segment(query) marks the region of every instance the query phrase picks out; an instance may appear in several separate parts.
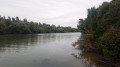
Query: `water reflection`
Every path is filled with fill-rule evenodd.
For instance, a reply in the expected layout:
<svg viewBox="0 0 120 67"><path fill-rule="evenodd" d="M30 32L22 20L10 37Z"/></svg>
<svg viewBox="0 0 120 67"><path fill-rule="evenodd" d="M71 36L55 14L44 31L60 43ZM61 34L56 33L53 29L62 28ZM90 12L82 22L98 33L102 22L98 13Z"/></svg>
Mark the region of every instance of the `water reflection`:
<svg viewBox="0 0 120 67"><path fill-rule="evenodd" d="M10 47L8 48L12 47L16 47L16 48L20 46L23 46L34 45L38 43L48 43L52 41L55 41L57 37L57 39L62 39L60 35L59 37L58 34L56 38L56 35L50 34L52 35L48 34L37 34L39 35L35 34L37 35L31 34L27 35L0 35L0 48L5 47Z"/></svg>
<svg viewBox="0 0 120 67"><path fill-rule="evenodd" d="M76 50L73 46L72 48L72 43L77 41L78 38L79 40L80 34L81 33L55 33L57 34L51 33L53 34L38 34L20 35L0 35L0 67L116 67L114 66L113 66L109 63L104 63L101 61L98 60L100 59L101 60L101 56L97 55L98 54L88 53L83 52L80 50Z"/></svg>
<svg viewBox="0 0 120 67"><path fill-rule="evenodd" d="M75 53L79 50L75 50L73 46L72 48L72 42L74 42L79 38L80 34L81 33L53 33L51 34L37 34L21 35L0 35L0 67L83 67L83 65L80 61L75 59L75 58L70 54Z"/></svg>
<svg viewBox="0 0 120 67"><path fill-rule="evenodd" d="M4 51L5 50L11 51L11 48L15 50L16 48L18 50L22 48L26 48L34 46L38 44L44 44L48 43L52 41L55 41L56 37L56 35L44 34L37 34L33 35L35 34L24 35L20 34L22 35L0 35L0 52Z"/></svg>
<svg viewBox="0 0 120 67"><path fill-rule="evenodd" d="M14 48L19 48L23 47L26 48L29 44L29 43L35 43L36 39L37 41L37 36L29 35L0 35L0 49ZM31 45L33 44L30 44Z"/></svg>

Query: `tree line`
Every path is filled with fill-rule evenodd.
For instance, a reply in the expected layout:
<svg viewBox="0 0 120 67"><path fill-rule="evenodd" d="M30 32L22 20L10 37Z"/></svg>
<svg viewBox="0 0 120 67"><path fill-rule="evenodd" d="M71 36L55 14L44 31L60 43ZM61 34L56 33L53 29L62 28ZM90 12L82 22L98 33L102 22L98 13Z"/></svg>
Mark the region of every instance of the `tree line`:
<svg viewBox="0 0 120 67"><path fill-rule="evenodd" d="M39 23L31 21L30 22L26 19L20 20L19 17L15 17L14 19L14 17L10 17L6 18L5 16L1 17L3 16L0 16L0 34L27 34L42 33L58 33L73 32L77 32L78 30L78 29L70 27L63 27L59 25L59 26L51 25L44 23L40 23L39 21Z"/></svg>
<svg viewBox="0 0 120 67"><path fill-rule="evenodd" d="M85 38L85 41L91 43L92 47L96 48L97 50L95 51L97 51L102 55L108 60L115 61L115 62L120 61L120 0L113 0L110 2L105 2L97 8L95 7L91 7L93 8L88 9L88 13L87 18L83 19L80 19L79 21L78 28L83 34L87 34Z"/></svg>

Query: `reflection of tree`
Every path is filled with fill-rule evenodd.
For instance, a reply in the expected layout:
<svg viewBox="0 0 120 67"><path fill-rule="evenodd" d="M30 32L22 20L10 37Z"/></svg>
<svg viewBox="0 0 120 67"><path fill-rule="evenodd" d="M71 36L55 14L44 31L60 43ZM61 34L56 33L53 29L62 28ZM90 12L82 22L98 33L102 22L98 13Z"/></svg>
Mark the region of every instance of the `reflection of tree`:
<svg viewBox="0 0 120 67"><path fill-rule="evenodd" d="M95 67L95 64L91 62L89 58L84 58L83 55L82 57L80 53L76 54L72 54L72 56L73 56L77 59L81 60L83 65L85 66L83 67Z"/></svg>
<svg viewBox="0 0 120 67"><path fill-rule="evenodd" d="M81 60L83 63L84 67L118 67L108 62L103 61L103 59L100 55L93 53L82 52L77 54L72 54L72 56L73 56L77 59Z"/></svg>
<svg viewBox="0 0 120 67"><path fill-rule="evenodd" d="M29 43L31 43L36 41L37 40L37 36L31 35L4 35L0 36L0 48L4 48L9 47L7 48L14 47L18 48L23 46L24 47L30 45L34 45Z"/></svg>
<svg viewBox="0 0 120 67"><path fill-rule="evenodd" d="M44 44L48 43L53 42L57 39L55 34L39 34L38 37L38 43L40 44Z"/></svg>
<svg viewBox="0 0 120 67"><path fill-rule="evenodd" d="M47 44L47 43L59 41L59 42L63 40L69 39L73 36L70 34L68 36L68 33L54 33L56 34L52 33L50 34L38 34L39 38L38 36L38 40L39 42L37 43L43 44ZM62 35L61 36L61 34L62 34Z"/></svg>
<svg viewBox="0 0 120 67"><path fill-rule="evenodd" d="M0 50L1 52L7 50L9 50L11 48L18 49L22 48L26 48L30 46L39 45L43 45L47 43L54 42L58 37L57 38L55 34L31 34L25 35L27 34L22 34L20 35L0 35Z"/></svg>

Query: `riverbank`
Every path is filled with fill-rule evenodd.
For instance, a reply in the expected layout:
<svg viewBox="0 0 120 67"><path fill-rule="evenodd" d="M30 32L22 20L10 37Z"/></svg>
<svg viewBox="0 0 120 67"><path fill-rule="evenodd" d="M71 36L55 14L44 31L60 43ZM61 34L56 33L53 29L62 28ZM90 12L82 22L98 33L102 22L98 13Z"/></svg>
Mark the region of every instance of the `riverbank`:
<svg viewBox="0 0 120 67"><path fill-rule="evenodd" d="M97 47L99 46L96 46L96 43L94 41L90 40L89 40L92 36L92 34L82 34L82 35L78 40L77 42L73 43L73 46L77 46L75 47L81 51L82 49L82 52L78 55L75 56L76 58L81 57L86 58L87 62L90 63L97 65L95 66L98 67L120 67L120 61L118 60L113 61L106 58L103 53L101 49ZM81 42L81 40L83 40L84 38L84 41Z"/></svg>
<svg viewBox="0 0 120 67"><path fill-rule="evenodd" d="M111 62L117 65L119 64L120 66L120 18L119 20L120 16L119 17L120 11L119 12L120 7L120 0L113 0L109 2L103 2L100 6L96 8L97 7L93 7L89 9L88 10L88 14L86 18L84 19L80 19L79 21L78 28L81 32L85 34L84 38L85 40L84 42L80 44L80 45L85 48L82 50L89 52L93 52L98 53L104 57L105 59L106 60Z"/></svg>

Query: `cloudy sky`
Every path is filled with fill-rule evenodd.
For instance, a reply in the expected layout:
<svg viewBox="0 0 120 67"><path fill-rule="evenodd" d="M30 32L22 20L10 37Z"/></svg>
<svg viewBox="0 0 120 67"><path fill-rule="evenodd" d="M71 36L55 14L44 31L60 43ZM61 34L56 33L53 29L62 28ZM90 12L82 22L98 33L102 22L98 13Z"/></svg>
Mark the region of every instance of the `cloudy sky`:
<svg viewBox="0 0 120 67"><path fill-rule="evenodd" d="M76 27L78 19L81 18L85 18L87 15L87 9L93 7L93 6L97 7L102 4L102 2L106 1L108 2L112 0L0 0L0 15L4 16L8 16L15 17L17 16L21 18L21 19L26 18L30 21L40 22L43 23L59 25L63 26L67 26Z"/></svg>

